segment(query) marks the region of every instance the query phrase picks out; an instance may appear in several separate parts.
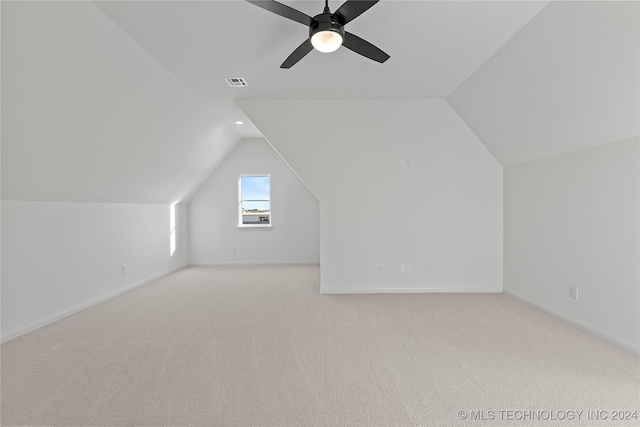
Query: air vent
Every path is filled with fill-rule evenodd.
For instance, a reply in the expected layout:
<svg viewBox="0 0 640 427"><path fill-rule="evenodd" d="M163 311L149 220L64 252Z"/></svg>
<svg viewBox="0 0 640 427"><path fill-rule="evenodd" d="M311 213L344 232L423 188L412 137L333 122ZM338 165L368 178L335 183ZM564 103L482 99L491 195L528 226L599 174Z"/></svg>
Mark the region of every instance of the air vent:
<svg viewBox="0 0 640 427"><path fill-rule="evenodd" d="M231 88L232 87L245 87L248 85L245 79L243 78L225 78L225 80Z"/></svg>

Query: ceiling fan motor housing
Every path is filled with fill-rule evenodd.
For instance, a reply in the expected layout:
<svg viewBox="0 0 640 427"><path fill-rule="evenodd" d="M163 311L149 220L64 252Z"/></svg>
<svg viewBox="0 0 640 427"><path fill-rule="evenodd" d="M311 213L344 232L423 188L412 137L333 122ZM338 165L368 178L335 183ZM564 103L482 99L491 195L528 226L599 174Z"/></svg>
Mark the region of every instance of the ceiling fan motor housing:
<svg viewBox="0 0 640 427"><path fill-rule="evenodd" d="M337 33L344 39L345 34L344 25L340 21L337 16L326 12L321 14L314 17L312 23L309 28L309 38L313 37L313 35L319 32L324 31L332 31Z"/></svg>

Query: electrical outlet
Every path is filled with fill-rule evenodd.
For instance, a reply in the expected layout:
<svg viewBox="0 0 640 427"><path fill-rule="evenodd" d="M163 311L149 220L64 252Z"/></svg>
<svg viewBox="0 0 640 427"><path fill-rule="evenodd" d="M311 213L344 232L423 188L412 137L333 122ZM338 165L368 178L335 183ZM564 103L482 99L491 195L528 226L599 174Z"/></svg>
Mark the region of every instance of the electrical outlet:
<svg viewBox="0 0 640 427"><path fill-rule="evenodd" d="M126 265L122 265L121 268L121 274L124 274L122 275L126 274L127 270L126 272L127 268L127 265L125 264Z"/></svg>
<svg viewBox="0 0 640 427"><path fill-rule="evenodd" d="M570 298L575 299L573 300L578 300L578 288L576 287L570 286L569 294Z"/></svg>
<svg viewBox="0 0 640 427"><path fill-rule="evenodd" d="M406 268L406 272L408 273L412 273L412 267L411 265L407 265Z"/></svg>
<svg viewBox="0 0 640 427"><path fill-rule="evenodd" d="M235 253L233 254L237 253L237 247L233 247L232 249L232 253Z"/></svg>
<svg viewBox="0 0 640 427"><path fill-rule="evenodd" d="M406 273L407 271L407 269L405 265L401 265L400 268L400 272L402 273Z"/></svg>
<svg viewBox="0 0 640 427"><path fill-rule="evenodd" d="M384 273L384 265L380 264L378 267L378 273L380 274Z"/></svg>

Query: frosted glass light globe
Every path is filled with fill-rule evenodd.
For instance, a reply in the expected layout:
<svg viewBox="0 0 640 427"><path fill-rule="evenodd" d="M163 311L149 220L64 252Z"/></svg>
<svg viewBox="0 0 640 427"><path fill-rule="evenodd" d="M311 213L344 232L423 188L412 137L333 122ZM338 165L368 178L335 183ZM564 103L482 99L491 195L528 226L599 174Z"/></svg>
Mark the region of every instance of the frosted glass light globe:
<svg viewBox="0 0 640 427"><path fill-rule="evenodd" d="M324 30L326 31L320 31L314 34L311 38L311 42L314 48L319 51L325 53L330 53L336 51L341 45L343 41L342 36L338 33L334 31Z"/></svg>

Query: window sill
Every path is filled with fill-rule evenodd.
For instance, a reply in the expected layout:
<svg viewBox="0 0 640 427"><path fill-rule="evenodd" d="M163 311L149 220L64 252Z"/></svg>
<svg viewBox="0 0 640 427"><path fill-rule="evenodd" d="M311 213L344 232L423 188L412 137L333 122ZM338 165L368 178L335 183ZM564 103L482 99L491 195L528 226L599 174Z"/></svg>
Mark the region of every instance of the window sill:
<svg viewBox="0 0 640 427"><path fill-rule="evenodd" d="M270 224L243 224L236 226L240 229L272 229L272 225Z"/></svg>

